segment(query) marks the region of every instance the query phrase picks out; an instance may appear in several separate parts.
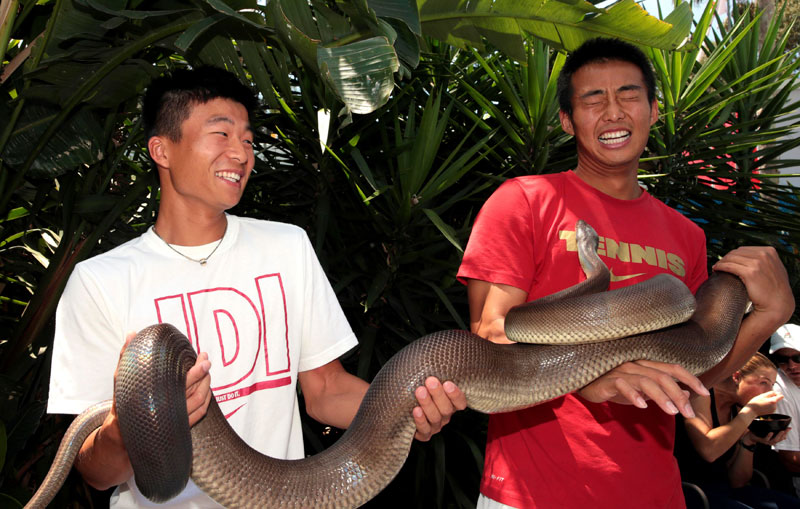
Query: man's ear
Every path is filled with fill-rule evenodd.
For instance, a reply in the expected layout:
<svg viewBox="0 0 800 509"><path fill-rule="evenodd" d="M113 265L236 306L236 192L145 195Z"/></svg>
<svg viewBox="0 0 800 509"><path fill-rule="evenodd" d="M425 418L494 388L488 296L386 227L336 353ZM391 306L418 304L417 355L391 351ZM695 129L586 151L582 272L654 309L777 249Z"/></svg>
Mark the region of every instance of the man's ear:
<svg viewBox="0 0 800 509"><path fill-rule="evenodd" d="M656 99L654 99L651 104L650 111L650 126L654 125L658 118L658 103Z"/></svg>
<svg viewBox="0 0 800 509"><path fill-rule="evenodd" d="M158 167L169 168L169 159L168 140L160 136L152 136L148 141L148 149L150 156Z"/></svg>
<svg viewBox="0 0 800 509"><path fill-rule="evenodd" d="M567 134L574 136L574 127L571 120L571 116L564 111L559 109L559 117L562 128Z"/></svg>

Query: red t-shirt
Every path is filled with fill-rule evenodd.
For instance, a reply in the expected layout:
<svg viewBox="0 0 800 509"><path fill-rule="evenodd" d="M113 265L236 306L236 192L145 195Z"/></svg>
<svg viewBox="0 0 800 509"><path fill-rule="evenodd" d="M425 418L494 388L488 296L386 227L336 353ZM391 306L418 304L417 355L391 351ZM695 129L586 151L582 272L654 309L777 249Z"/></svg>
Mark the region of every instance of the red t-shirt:
<svg viewBox="0 0 800 509"><path fill-rule="evenodd" d="M591 187L570 171L558 174L524 177L508 180L489 198L476 219L458 276L460 280L475 279L510 285L528 291L528 301L559 291L585 279L576 254L575 223L581 218L594 227L600 238L598 253L612 271L611 289L646 280L659 273L670 273L682 279L693 292L707 278L705 236L701 229L682 215L645 192L635 200L618 200ZM614 403L594 404L572 394L524 410L490 416L481 493L504 504L525 508L596 507L600 504L621 508L684 507L679 471L673 455L675 421L652 402L646 410Z"/></svg>

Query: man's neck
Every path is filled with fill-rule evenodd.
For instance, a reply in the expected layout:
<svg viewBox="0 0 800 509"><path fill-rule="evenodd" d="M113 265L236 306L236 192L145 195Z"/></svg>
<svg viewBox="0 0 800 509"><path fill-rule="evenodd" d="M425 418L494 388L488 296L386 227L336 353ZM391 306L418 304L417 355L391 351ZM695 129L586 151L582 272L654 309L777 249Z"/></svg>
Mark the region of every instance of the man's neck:
<svg viewBox="0 0 800 509"><path fill-rule="evenodd" d="M642 193L642 188L638 185L637 172L637 168L626 169L622 168L609 170L600 168L591 168L584 165L579 161L579 163L573 172L587 184L604 193L615 198L625 200L631 200L640 197Z"/></svg>
<svg viewBox="0 0 800 509"><path fill-rule="evenodd" d="M227 218L224 212L210 215L204 214L178 214L160 209L154 228L158 234L166 243L184 246L191 246L208 244L222 238L227 228Z"/></svg>

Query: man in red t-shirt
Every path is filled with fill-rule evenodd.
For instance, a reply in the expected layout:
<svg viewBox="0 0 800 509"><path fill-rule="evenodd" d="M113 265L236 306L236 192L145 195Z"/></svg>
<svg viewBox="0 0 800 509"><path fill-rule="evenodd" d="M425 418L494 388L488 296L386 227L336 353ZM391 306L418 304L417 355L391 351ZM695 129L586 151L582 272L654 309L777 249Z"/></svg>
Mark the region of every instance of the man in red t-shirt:
<svg viewBox="0 0 800 509"><path fill-rule="evenodd" d="M638 163L658 114L653 72L645 55L635 47L617 40L598 39L588 42L569 56L559 76L560 118L564 131L576 137L579 164L574 170L559 174L514 178L503 184L485 204L476 220L458 276L468 287L472 331L493 342L508 342L503 329L505 315L510 308L576 284L584 277L575 252L575 220L584 218L600 235L599 254L612 271L612 288L633 284L665 272L681 278L694 292L707 277L705 238L701 228L648 194L637 182ZM741 277L755 309L742 323L735 346L723 362L697 379L680 366L646 361L627 362L573 394L525 410L491 416L479 508L518 507L664 507L684 507L678 468L672 454L675 413L693 416L688 394L677 382L698 393L740 367L793 311L794 302L784 267L772 247L744 247L729 253L713 266Z"/></svg>

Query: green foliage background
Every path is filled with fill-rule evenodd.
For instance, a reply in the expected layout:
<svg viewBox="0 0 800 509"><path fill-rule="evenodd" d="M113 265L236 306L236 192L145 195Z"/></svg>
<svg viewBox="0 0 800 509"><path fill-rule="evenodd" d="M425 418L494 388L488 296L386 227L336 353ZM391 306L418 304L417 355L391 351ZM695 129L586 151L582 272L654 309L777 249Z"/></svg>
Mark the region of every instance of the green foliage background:
<svg viewBox="0 0 800 509"><path fill-rule="evenodd" d="M712 3L693 29L690 43L677 52L692 15L685 3L672 14L673 29L644 17L632 1L601 12L590 4L553 1L548 9L503 10L489 2L270 2L266 8L244 1L183 0L10 2L13 14L0 12L0 37L3 66L0 137L0 500L12 506L27 499L44 476L69 418L44 415L55 304L74 264L142 233L156 219L158 185L145 152L136 98L149 80L166 69L205 62L226 67L257 88L266 107L256 115L257 164L244 198L232 213L299 224L307 230L359 340L360 348L344 361L349 369L368 381L392 354L422 334L448 328L467 328L466 292L454 277L476 213L489 194L507 177L563 170L575 166L575 146L558 125L554 83L565 53L597 30L641 43L650 54L659 80L661 121L654 127L639 175L650 191L703 226L709 239L709 263L739 244L771 244L780 251L798 295L800 235L797 188L780 183L777 173L797 166L785 153L800 143L793 133L797 106L788 94L796 87L797 59L778 27L785 18L780 10L760 29L757 11L744 10L717 32L707 30L714 20ZM423 507L473 507L482 463L485 416L464 411L428 444L416 444L399 478L370 505L379 508L400 500ZM73 477L53 505L88 507L103 499ZM305 419L308 452L321 449L339 435ZM464 26L466 8L486 10L485 20ZM363 76L367 67L381 86L366 94ZM338 58L360 70L349 74L335 66ZM592 22L585 30L571 28L573 19Z"/></svg>

